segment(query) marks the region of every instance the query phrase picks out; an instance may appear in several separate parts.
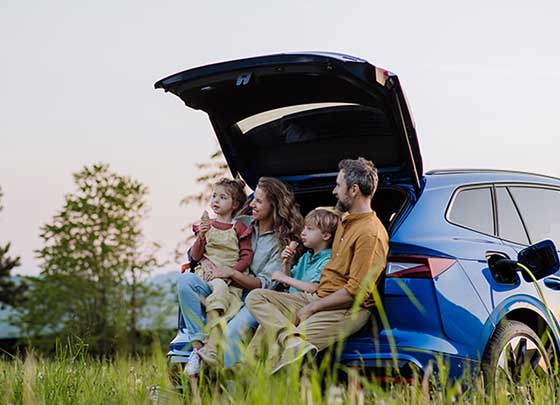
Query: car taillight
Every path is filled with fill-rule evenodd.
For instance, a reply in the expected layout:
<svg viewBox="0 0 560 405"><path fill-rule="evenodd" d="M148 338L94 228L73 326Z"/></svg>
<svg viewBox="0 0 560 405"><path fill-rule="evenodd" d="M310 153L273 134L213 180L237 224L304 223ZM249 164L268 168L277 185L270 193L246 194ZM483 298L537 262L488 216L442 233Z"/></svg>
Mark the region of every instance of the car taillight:
<svg viewBox="0 0 560 405"><path fill-rule="evenodd" d="M385 273L387 278L434 278L450 268L456 261L455 259L442 258L423 256L408 255L404 256L393 256L388 259Z"/></svg>

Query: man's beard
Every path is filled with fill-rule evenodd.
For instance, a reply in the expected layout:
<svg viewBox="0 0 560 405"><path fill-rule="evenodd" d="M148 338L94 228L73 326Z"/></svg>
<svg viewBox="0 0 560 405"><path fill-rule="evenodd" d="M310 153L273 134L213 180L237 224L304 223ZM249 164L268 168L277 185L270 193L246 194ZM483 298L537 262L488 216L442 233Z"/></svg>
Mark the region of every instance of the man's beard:
<svg viewBox="0 0 560 405"><path fill-rule="evenodd" d="M337 199L336 207L335 208L340 211L343 212L348 212L351 206L350 202L344 202L339 199Z"/></svg>

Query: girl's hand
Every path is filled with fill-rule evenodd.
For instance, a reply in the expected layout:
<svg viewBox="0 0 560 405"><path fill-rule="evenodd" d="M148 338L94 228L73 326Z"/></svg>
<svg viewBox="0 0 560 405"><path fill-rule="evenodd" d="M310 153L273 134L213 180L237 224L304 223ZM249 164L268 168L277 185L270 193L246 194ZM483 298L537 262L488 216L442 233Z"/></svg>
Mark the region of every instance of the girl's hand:
<svg viewBox="0 0 560 405"><path fill-rule="evenodd" d="M198 229L198 237L204 238L205 234L207 233L211 226L210 223L210 221L202 221L204 222L200 222Z"/></svg>
<svg viewBox="0 0 560 405"><path fill-rule="evenodd" d="M276 271L278 272L273 272L271 276L272 281L284 282L286 279L286 275L282 272L280 272Z"/></svg>

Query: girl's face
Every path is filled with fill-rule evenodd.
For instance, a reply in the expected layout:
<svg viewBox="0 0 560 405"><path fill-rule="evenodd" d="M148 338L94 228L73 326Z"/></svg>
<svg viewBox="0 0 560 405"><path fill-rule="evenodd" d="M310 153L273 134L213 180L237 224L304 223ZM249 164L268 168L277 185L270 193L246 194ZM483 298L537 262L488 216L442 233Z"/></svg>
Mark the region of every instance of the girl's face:
<svg viewBox="0 0 560 405"><path fill-rule="evenodd" d="M237 203L233 199L230 193L222 186L216 186L213 191L210 202L213 212L217 215L231 215L237 207Z"/></svg>
<svg viewBox="0 0 560 405"><path fill-rule="evenodd" d="M250 204L252 211L252 215L255 220L262 220L267 219L272 216L272 205L266 196L265 192L258 187L257 187L254 193L253 199Z"/></svg>

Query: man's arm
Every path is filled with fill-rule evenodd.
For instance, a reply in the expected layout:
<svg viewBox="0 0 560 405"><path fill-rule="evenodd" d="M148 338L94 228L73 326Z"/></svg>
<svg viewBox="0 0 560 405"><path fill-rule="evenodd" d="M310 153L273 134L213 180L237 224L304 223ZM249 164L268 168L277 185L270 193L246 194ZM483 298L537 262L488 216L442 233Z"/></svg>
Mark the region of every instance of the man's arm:
<svg viewBox="0 0 560 405"><path fill-rule="evenodd" d="M311 303L298 310L296 314L296 325L302 322L315 313L322 311L329 310L342 309L351 308L354 302L354 297L348 293L346 289L343 288L329 295Z"/></svg>

